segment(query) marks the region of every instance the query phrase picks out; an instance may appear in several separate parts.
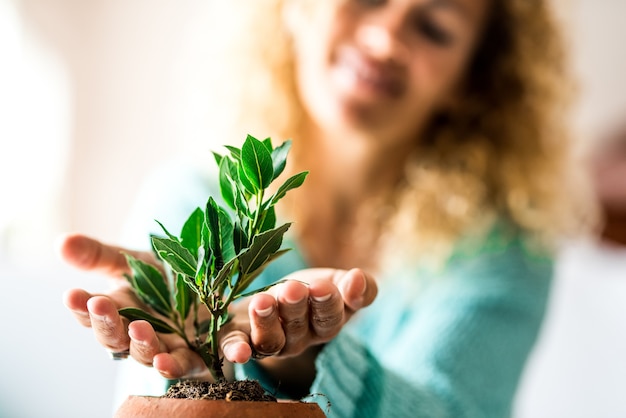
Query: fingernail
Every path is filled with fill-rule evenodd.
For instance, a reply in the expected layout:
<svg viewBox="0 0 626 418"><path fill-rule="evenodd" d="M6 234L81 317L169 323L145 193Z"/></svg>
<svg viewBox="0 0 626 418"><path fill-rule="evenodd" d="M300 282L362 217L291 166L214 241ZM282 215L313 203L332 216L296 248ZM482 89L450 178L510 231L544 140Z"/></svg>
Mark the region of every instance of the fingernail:
<svg viewBox="0 0 626 418"><path fill-rule="evenodd" d="M84 311L76 310L71 310L71 312L75 315L82 317L86 317L85 318L89 317L89 313Z"/></svg>
<svg viewBox="0 0 626 418"><path fill-rule="evenodd" d="M302 297L298 299L293 299L286 296L285 297L285 301L289 304L290 304L294 305L299 303L305 298L303 297Z"/></svg>
<svg viewBox="0 0 626 418"><path fill-rule="evenodd" d="M261 317L268 317L273 311L273 306L270 306L270 307L260 310L262 309L255 309L256 314Z"/></svg>
<svg viewBox="0 0 626 418"><path fill-rule="evenodd" d="M328 295L318 296L312 296L313 299L317 302L324 302L328 301L331 297L332 295L330 294L326 294Z"/></svg>
<svg viewBox="0 0 626 418"><path fill-rule="evenodd" d="M97 315L95 314L91 313L89 314L91 318L96 320L105 322L109 319L106 316L102 315Z"/></svg>
<svg viewBox="0 0 626 418"><path fill-rule="evenodd" d="M362 296L364 295L367 289L367 281L364 273L356 271L355 273L355 269L354 269L345 274L342 284L343 285L345 290L348 290L345 288L349 285L346 283L348 280L347 276L348 277L351 275L357 274L360 275L363 284L361 293L359 294Z"/></svg>
<svg viewBox="0 0 626 418"><path fill-rule="evenodd" d="M128 331L128 334L133 343L143 346L148 346L148 345L147 341L137 338L131 330L130 328Z"/></svg>
<svg viewBox="0 0 626 418"><path fill-rule="evenodd" d="M230 351L230 344L226 345L225 344L222 348L223 353L225 358L230 358L231 354ZM232 362L235 363L237 362Z"/></svg>
<svg viewBox="0 0 626 418"><path fill-rule="evenodd" d="M361 296L364 296L366 292L367 288L367 281L364 273L361 273L361 275L363 282L363 288L361 294Z"/></svg>

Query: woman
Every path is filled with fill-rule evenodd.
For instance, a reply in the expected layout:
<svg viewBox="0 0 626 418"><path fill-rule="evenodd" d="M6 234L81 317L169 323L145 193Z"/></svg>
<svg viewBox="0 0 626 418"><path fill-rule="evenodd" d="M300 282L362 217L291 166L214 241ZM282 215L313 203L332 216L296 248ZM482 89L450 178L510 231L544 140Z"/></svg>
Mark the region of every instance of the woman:
<svg viewBox="0 0 626 418"><path fill-rule="evenodd" d="M296 252L265 273L271 281L290 273L294 279L240 305L243 314L223 332L222 351L240 377L251 376L291 397L322 392L331 403L330 416L402 416L499 417L508 415L524 362L536 338L547 302L552 266L550 258L557 237L570 230L576 219L569 190L568 148L562 123L564 72L559 41L546 2L523 0L287 0L223 3L239 20L219 19L234 32L223 36L236 59L234 68L217 59L235 81L226 85L230 99L238 99L239 127L248 132L294 139L291 172L306 169L311 173L304 186L287 197L281 215L296 222L292 239ZM134 304L120 275L127 267L117 249L79 235L65 237L60 249L67 262L86 269L105 271L113 277L114 289L102 297L77 288L66 293L65 303L83 325L91 326L100 342L115 353L129 350L132 357L168 378L207 376L200 360L178 340L155 333L145 321L128 324L117 315L117 308ZM253 352L270 357L250 361Z"/></svg>

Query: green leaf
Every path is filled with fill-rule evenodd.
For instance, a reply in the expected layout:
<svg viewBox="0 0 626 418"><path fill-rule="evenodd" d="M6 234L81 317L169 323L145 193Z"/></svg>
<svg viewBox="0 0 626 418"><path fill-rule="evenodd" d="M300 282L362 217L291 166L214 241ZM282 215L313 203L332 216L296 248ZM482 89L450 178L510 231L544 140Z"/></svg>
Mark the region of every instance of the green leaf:
<svg viewBox="0 0 626 418"><path fill-rule="evenodd" d="M233 240L234 238L234 226L231 218L227 212L223 208L219 207L218 209L220 233L220 246L222 254L223 260L226 262L236 257L236 253Z"/></svg>
<svg viewBox="0 0 626 418"><path fill-rule="evenodd" d="M230 176L235 182L241 192L247 191L249 194L254 195L257 193L258 189L247 177L244 170L242 160L242 150L238 148L231 146L226 145L225 147L229 150L232 158L231 164L229 167L230 172ZM248 200L244 198L244 202Z"/></svg>
<svg viewBox="0 0 626 418"><path fill-rule="evenodd" d="M263 265L269 258L272 255L279 250L282 243L284 233L288 230L291 224L287 223L279 227L258 235L254 238L250 247L238 256L240 263L240 270L243 276L253 272Z"/></svg>
<svg viewBox="0 0 626 418"><path fill-rule="evenodd" d="M204 215L202 210L199 207L194 210L185 223L182 228L180 237L182 246L189 250L196 259L198 255L198 249L201 245L201 240L202 228L204 220Z"/></svg>
<svg viewBox="0 0 626 418"><path fill-rule="evenodd" d="M267 265L284 254L290 251L290 249L283 249L278 251L273 254L260 266L255 270L248 273L244 279L240 280L240 283L238 283L238 289L239 291L247 289L250 285L263 271Z"/></svg>
<svg viewBox="0 0 626 418"><path fill-rule="evenodd" d="M127 254L125 254L129 266L132 272L130 279L132 285L140 299L161 314L169 317L172 310L170 302L170 293L162 274L153 266L135 258Z"/></svg>
<svg viewBox="0 0 626 418"><path fill-rule="evenodd" d="M241 162L245 175L252 184L259 190L267 188L273 179L274 172L271 154L263 143L252 136L248 135L242 147L242 157Z"/></svg>
<svg viewBox="0 0 626 418"><path fill-rule="evenodd" d="M224 325L231 321L233 319L233 315L228 312L229 311L225 311L219 316L218 321L218 330Z"/></svg>
<svg viewBox="0 0 626 418"><path fill-rule="evenodd" d="M230 152L232 157L237 161L241 161L241 151L239 148L232 146L226 145L225 148L227 148Z"/></svg>
<svg viewBox="0 0 626 418"><path fill-rule="evenodd" d="M176 309L180 316L183 321L186 319L188 315L195 296L192 292L192 290L189 285L189 282L186 280L184 275L177 275L175 297Z"/></svg>
<svg viewBox="0 0 626 418"><path fill-rule="evenodd" d="M149 322L152 326L156 332L165 333L177 333L177 331L172 327L164 321L149 314L140 309L134 308L123 308L118 310L119 314L124 317L130 320L131 322L137 320L145 320Z"/></svg>
<svg viewBox="0 0 626 418"><path fill-rule="evenodd" d="M169 232L161 222L157 220L155 220L155 221L161 228L168 237L173 240L178 240L178 237L177 237ZM151 236L155 236L157 235L153 235Z"/></svg>
<svg viewBox="0 0 626 418"><path fill-rule="evenodd" d="M301 172L289 178L284 182L270 199L270 206L274 205L281 199L285 196L288 191L299 187L302 185L305 179L309 172Z"/></svg>
<svg viewBox="0 0 626 418"><path fill-rule="evenodd" d="M179 242L176 240L166 238L152 237L152 243L153 247L161 259L170 265L173 271L189 276L194 277L196 273L197 260L192 253Z"/></svg>
<svg viewBox="0 0 626 418"><path fill-rule="evenodd" d="M237 222L234 226L233 237L233 241L235 253L238 254L245 248L247 248L248 244L248 238L244 227Z"/></svg>
<svg viewBox="0 0 626 418"><path fill-rule="evenodd" d="M226 204L232 209L236 209L235 202L235 195L238 191L234 179L238 178L235 173L234 177L232 172L234 168L233 164L229 158L224 158L221 162L219 168L219 178L220 188L221 194Z"/></svg>
<svg viewBox="0 0 626 418"><path fill-rule="evenodd" d="M198 261L197 267L193 282L189 281L188 283L191 288L200 296L201 296L199 289L203 288L205 280L207 276L210 272L207 272L207 267L211 265L213 261L211 249L205 244L205 238L203 235L203 245L199 248ZM206 227L202 230L205 231Z"/></svg>
<svg viewBox="0 0 626 418"><path fill-rule="evenodd" d="M273 146L272 142L271 137L266 137L262 142L266 147L270 153L273 151Z"/></svg>
<svg viewBox="0 0 626 418"><path fill-rule="evenodd" d="M290 150L291 146L291 141L287 140L280 145L271 152L271 156L273 164L273 169L274 173L272 178L275 179L284 171L286 164L287 156Z"/></svg>
<svg viewBox="0 0 626 418"><path fill-rule="evenodd" d="M212 197L209 197L206 207L205 216L205 223L208 228L209 234L209 247L215 259L216 270L220 270L224 263L221 246L220 220L219 209L218 205Z"/></svg>
<svg viewBox="0 0 626 418"><path fill-rule="evenodd" d="M206 213L204 213L204 219L201 232L201 238L202 246L204 250L204 253L205 257L208 257L208 254L212 254L211 250L210 249L210 231L206 218ZM199 257L200 259L200 254Z"/></svg>
<svg viewBox="0 0 626 418"><path fill-rule="evenodd" d="M210 247L216 259L216 269L218 270L222 267L223 263L236 257L235 247L233 242L234 234L234 227L233 222L229 214L210 197L207 204L206 215L206 224L209 230Z"/></svg>
<svg viewBox="0 0 626 418"><path fill-rule="evenodd" d="M253 290L237 296L232 300L236 300L241 298L245 298L265 291L273 287L274 286L285 282L289 280L287 279L282 279L270 284Z"/></svg>
<svg viewBox="0 0 626 418"><path fill-rule="evenodd" d="M243 163L239 162L237 165L237 171L238 175L237 177L240 185L244 187L242 191L247 191L251 195L255 195L259 189L257 185L248 179L244 168ZM249 199L245 199L246 201Z"/></svg>
<svg viewBox="0 0 626 418"><path fill-rule="evenodd" d="M162 265L164 272L166 284L168 289L170 293L172 293L176 286L176 279L177 273L173 272L169 265L167 263L163 263ZM172 297L170 297L170 304L173 306L174 301Z"/></svg>
<svg viewBox="0 0 626 418"><path fill-rule="evenodd" d="M245 190L235 184L236 188L236 193L234 197L235 210L237 214L240 219L242 218L251 217L250 210L247 202L247 198L245 194Z"/></svg>
<svg viewBox="0 0 626 418"><path fill-rule="evenodd" d="M202 330L212 335L213 331L213 327L217 327L215 331L219 331L223 325L227 323L232 319L232 315L230 315L227 311L223 311L219 316L216 323L211 320L203 321L202 326Z"/></svg>
<svg viewBox="0 0 626 418"><path fill-rule="evenodd" d="M263 220L263 221L259 229L259 233L265 232L274 228L276 224L276 216L275 209L273 206L266 210L265 209L265 214Z"/></svg>
<svg viewBox="0 0 626 418"><path fill-rule="evenodd" d="M220 166L222 159L224 158L223 155L220 154L216 152L212 152L213 155L217 166Z"/></svg>
<svg viewBox="0 0 626 418"><path fill-rule="evenodd" d="M231 279L233 275L233 271L236 267L236 263L239 261L238 258L234 258L225 264L219 271L213 279L211 286L212 289L217 289L226 281Z"/></svg>

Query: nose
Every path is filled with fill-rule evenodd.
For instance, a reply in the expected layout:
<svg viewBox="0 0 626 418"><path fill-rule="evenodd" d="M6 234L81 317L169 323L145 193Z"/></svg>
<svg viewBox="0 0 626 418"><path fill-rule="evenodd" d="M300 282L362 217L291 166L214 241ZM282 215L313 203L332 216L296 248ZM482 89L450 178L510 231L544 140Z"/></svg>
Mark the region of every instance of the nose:
<svg viewBox="0 0 626 418"><path fill-rule="evenodd" d="M356 36L358 44L373 58L383 61L391 60L396 61L402 60L407 51L407 47L402 38L402 23L401 18L390 13L379 13L361 24L358 29Z"/></svg>

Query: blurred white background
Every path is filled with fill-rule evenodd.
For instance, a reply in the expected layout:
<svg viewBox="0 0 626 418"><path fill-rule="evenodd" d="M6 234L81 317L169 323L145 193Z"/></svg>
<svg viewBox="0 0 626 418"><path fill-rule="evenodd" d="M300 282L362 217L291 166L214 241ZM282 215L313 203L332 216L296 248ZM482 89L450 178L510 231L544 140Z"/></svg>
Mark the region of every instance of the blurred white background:
<svg viewBox="0 0 626 418"><path fill-rule="evenodd" d="M105 287L102 277L84 276L61 265L54 255L53 241L62 231L79 231L113 242L119 241L132 201L146 175L176 154L208 154L211 147L208 116L212 111L205 74L212 63L209 46L218 40L209 38L205 29L213 17L208 0L46 0L0 0L0 257L0 275L4 289L0 297L3 338L0 354L0 417L111 417L116 366L96 343L90 332L79 327L61 305L61 292L70 287L83 286L95 290ZM626 417L626 404L622 400L626 377L626 249L601 247L590 243L575 243L560 256L555 299L540 343L525 375L516 407L517 418L564 417ZM576 70L581 79L580 101L572 123L588 148L608 128L626 117L626 28L623 23L626 7L624 0L556 0L568 25Z"/></svg>

